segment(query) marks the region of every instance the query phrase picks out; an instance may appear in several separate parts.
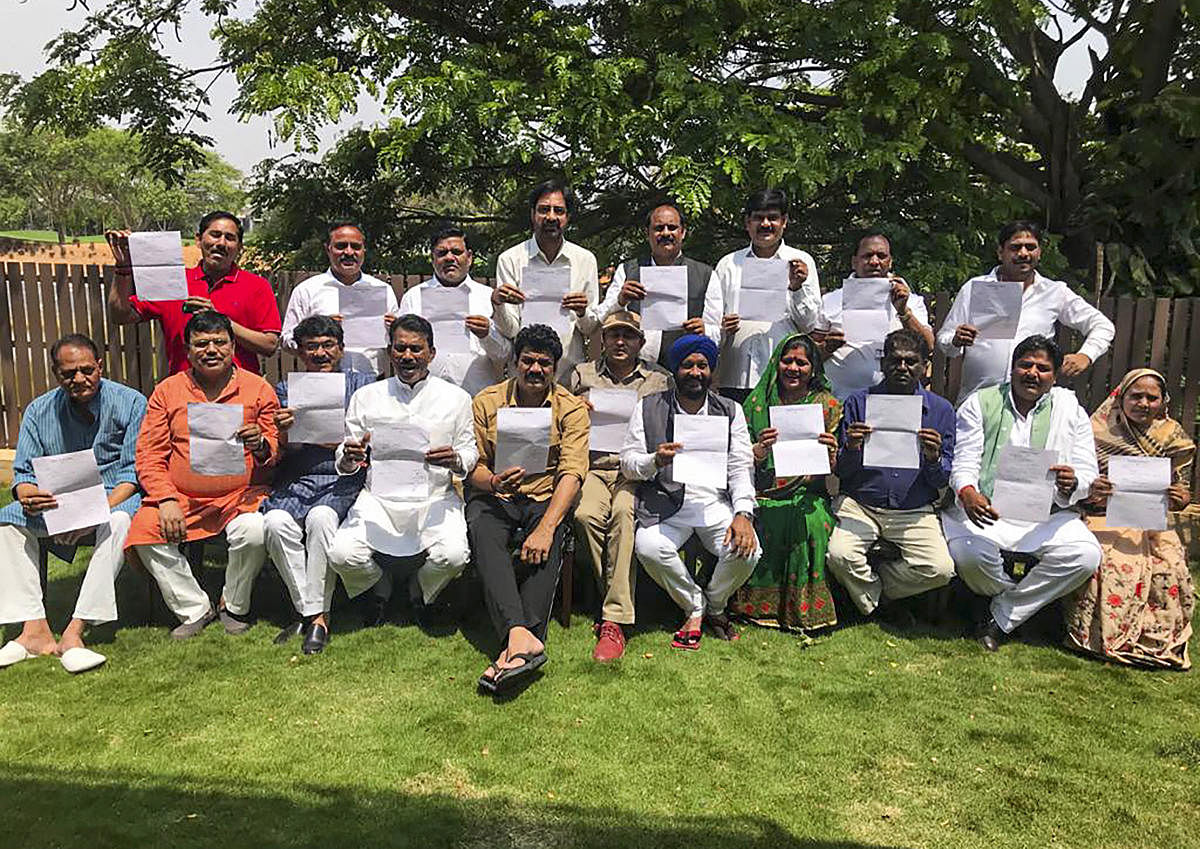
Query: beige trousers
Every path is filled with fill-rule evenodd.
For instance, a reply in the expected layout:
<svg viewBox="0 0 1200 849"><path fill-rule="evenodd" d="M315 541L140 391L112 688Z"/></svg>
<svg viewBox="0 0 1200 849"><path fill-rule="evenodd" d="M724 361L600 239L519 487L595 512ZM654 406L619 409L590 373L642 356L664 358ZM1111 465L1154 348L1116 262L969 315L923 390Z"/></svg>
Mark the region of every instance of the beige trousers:
<svg viewBox="0 0 1200 849"><path fill-rule="evenodd" d="M624 480L617 470L590 470L584 479L579 502L575 510L576 536L585 541L598 582L604 594L602 619L628 625L635 623L634 502L635 484Z"/></svg>
<svg viewBox="0 0 1200 849"><path fill-rule="evenodd" d="M877 608L883 598L899 599L915 595L946 585L954 575L954 565L937 516L932 506L914 510L895 510L863 506L847 495L841 495L833 503L837 524L829 542L826 566L847 590L853 602L862 613L869 614ZM900 560L878 563L876 572L867 561L867 551L880 538L899 546L901 554Z"/></svg>

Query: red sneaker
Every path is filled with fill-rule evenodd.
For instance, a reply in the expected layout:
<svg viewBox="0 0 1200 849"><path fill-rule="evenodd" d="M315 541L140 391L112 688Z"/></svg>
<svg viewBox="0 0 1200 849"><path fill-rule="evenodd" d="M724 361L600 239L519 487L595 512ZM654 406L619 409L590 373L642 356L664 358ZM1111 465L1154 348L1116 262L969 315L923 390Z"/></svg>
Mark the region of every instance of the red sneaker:
<svg viewBox="0 0 1200 849"><path fill-rule="evenodd" d="M620 624L605 620L601 623L599 629L599 638L593 653L593 659L598 662L604 663L613 661L622 657L625 649L625 635Z"/></svg>

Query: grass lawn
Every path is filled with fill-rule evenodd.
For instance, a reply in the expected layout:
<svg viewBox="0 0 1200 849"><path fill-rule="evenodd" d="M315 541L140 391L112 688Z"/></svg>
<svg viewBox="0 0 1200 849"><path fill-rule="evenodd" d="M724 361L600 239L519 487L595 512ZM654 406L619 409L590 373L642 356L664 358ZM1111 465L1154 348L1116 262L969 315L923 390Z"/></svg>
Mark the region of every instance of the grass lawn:
<svg viewBox="0 0 1200 849"><path fill-rule="evenodd" d="M105 668L74 678L51 659L27 661L0 673L0 847L534 847L795 849L879 847L1183 847L1200 845L1200 675L1120 669L1074 656L1049 643L1010 643L992 657L955 632L898 633L876 624L857 624L811 640L751 629L734 645L706 639L699 653L672 652L663 629L635 634L626 659L608 668L592 664L589 622L580 614L570 629L551 625L547 675L507 703L476 695L474 683L493 647L483 621L437 636L406 625L337 630L326 654L311 658L272 643L277 625L261 620L246 637L230 638L216 625L186 644L170 641L165 625L95 632L92 643L110 658ZM84 560L69 567L52 559L50 600L59 625L73 601ZM141 577L126 571L122 592L141 586Z"/></svg>
<svg viewBox="0 0 1200 849"><path fill-rule="evenodd" d="M55 231L45 230L17 230L13 231L0 231L0 238L37 242L58 243L58 236ZM67 235L67 244L77 241L82 243L95 242L104 242L106 238L102 235Z"/></svg>

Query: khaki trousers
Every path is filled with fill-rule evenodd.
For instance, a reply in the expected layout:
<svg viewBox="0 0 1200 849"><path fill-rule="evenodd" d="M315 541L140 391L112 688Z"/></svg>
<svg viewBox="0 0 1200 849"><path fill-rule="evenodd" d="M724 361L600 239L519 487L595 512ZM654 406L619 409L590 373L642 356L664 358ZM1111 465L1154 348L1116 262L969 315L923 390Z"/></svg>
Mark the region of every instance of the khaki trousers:
<svg viewBox="0 0 1200 849"><path fill-rule="evenodd" d="M862 613L869 614L877 608L883 598L898 599L909 597L946 585L954 575L954 565L937 516L931 506L914 510L897 510L866 507L845 494L833 502L837 525L830 539L826 565L848 592L853 602ZM871 546L880 538L897 545L901 553L900 560L877 563L877 572L868 564L866 555Z"/></svg>
<svg viewBox="0 0 1200 849"><path fill-rule="evenodd" d="M630 625L635 622L634 586L635 582L634 544L635 534L634 507L634 484L623 479L617 470L590 470L584 479L579 502L575 510L575 523L578 536L586 542L598 583L604 593L602 616L604 620Z"/></svg>

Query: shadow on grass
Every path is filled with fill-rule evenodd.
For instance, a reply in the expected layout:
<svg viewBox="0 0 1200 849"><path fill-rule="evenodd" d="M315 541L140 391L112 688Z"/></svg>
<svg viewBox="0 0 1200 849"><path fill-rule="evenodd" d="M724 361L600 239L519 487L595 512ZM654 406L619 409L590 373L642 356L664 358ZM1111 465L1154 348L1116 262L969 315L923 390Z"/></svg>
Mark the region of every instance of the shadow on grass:
<svg viewBox="0 0 1200 849"><path fill-rule="evenodd" d="M395 791L295 783L285 789L231 779L222 786L151 774L104 772L81 774L0 763L0 797L5 799L5 814L0 819L0 844L7 846L182 847L201 846L296 847L525 847L542 846L617 849L621 847L756 849L884 849L856 842L797 838L769 818L741 816L673 816L554 802L534 803L485 796L472 786L466 772L449 769L442 775L399 779Z"/></svg>

